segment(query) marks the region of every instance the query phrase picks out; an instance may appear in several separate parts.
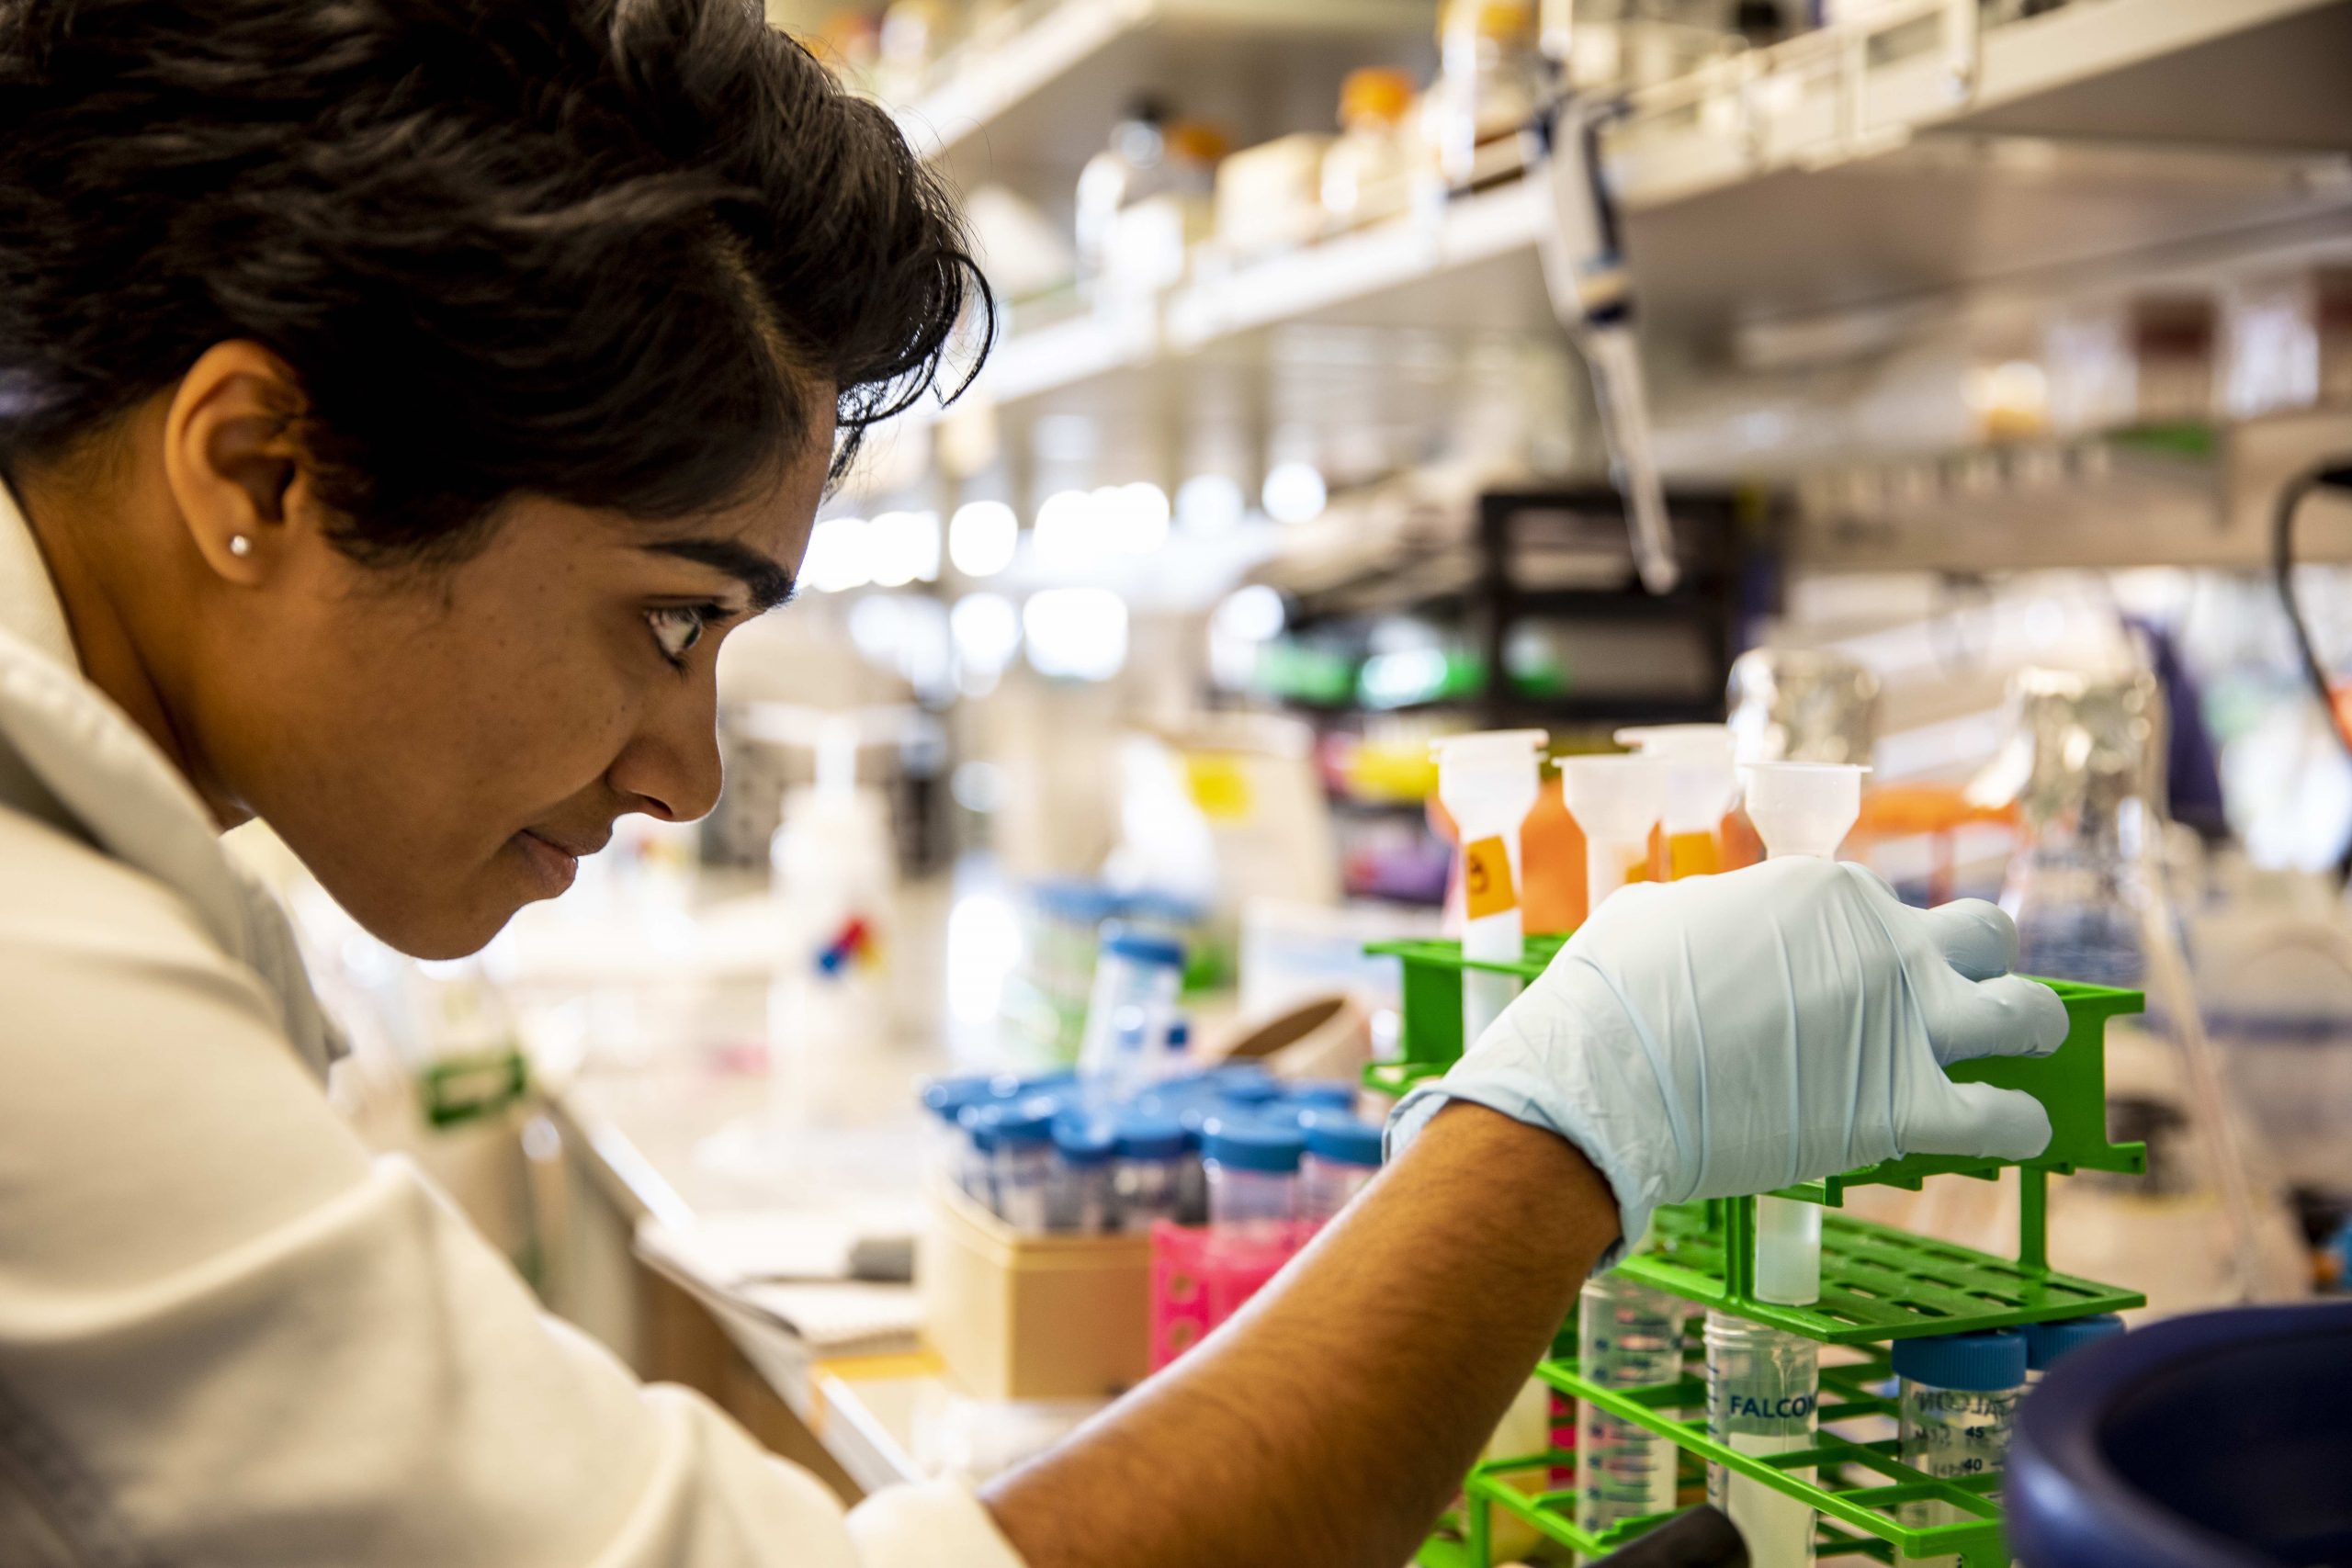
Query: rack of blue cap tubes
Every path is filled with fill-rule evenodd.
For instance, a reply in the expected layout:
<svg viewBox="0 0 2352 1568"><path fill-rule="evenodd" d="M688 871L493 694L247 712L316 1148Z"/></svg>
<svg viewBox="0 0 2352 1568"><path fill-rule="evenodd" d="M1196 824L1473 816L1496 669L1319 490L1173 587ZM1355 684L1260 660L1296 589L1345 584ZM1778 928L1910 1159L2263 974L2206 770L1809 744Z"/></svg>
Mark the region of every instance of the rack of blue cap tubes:
<svg viewBox="0 0 2352 1568"><path fill-rule="evenodd" d="M921 1091L946 1167L956 1186L1016 1230L1029 1233L1109 1234L1146 1232L1157 1220L1238 1230L1329 1219L1370 1180L1380 1164L1380 1130L1354 1113L1358 1089L1340 1082L1284 1082L1253 1064L1231 1064L1203 1070L1184 1067L1140 1083L1130 1074L956 1077L932 1080Z"/></svg>

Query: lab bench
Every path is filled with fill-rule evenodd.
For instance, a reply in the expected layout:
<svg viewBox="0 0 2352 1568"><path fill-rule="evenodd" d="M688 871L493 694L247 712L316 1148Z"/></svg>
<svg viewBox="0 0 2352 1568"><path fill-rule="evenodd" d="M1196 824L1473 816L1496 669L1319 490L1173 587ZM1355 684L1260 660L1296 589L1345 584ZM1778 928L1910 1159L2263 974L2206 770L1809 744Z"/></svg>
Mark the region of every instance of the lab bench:
<svg viewBox="0 0 2352 1568"><path fill-rule="evenodd" d="M560 1186L560 1197L541 1202L554 1258L548 1292L550 1306L608 1345L645 1378L692 1386L727 1410L772 1450L816 1472L848 1503L885 1486L930 1479L952 1470L987 1473L1043 1447L1092 1411L1094 1404L992 1405L963 1397L944 1377L937 1358L909 1336L887 1345L827 1351L638 1246L639 1224L650 1219L674 1231L712 1216L744 1213L797 1197L783 1180L763 1180L743 1169L762 1140L785 1148L794 1134L775 1128L766 1076L703 1063L582 1075L552 1090L534 1141L542 1186ZM907 1050L874 1051L851 1097L873 1108L874 1121L811 1134L835 1148L854 1144L862 1172L896 1172L910 1202L925 1163L921 1127L909 1113L909 1084L933 1064Z"/></svg>

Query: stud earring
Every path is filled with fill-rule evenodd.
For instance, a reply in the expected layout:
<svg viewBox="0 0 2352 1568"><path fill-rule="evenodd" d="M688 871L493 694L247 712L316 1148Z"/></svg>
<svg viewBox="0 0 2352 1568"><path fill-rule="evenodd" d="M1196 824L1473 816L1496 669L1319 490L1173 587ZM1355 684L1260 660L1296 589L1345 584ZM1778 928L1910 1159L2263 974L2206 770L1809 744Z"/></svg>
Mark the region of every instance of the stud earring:
<svg viewBox="0 0 2352 1568"><path fill-rule="evenodd" d="M242 558L251 556L254 542L247 536L240 534L232 536L228 543L228 547L232 555Z"/></svg>

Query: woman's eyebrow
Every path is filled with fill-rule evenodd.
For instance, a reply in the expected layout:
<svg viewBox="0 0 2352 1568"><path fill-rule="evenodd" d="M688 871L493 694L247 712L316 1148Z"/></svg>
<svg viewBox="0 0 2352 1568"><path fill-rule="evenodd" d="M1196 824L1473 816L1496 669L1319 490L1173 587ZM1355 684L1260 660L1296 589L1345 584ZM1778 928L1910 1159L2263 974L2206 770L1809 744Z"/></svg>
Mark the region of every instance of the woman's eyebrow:
<svg viewBox="0 0 2352 1568"><path fill-rule="evenodd" d="M723 538L686 538L652 543L645 547L708 567L737 578L750 592L752 615L761 614L790 600L797 586L792 573L772 558L735 540Z"/></svg>

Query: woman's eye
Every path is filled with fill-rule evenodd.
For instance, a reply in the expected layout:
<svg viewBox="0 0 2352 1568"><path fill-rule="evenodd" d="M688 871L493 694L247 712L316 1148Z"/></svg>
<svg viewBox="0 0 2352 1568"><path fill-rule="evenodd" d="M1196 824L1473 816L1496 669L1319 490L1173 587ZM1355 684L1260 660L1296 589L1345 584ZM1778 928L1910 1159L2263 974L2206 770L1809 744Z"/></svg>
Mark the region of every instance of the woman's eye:
<svg viewBox="0 0 2352 1568"><path fill-rule="evenodd" d="M690 607L666 607L647 611L646 618L664 656L673 662L679 662L700 640L707 625L704 611Z"/></svg>

